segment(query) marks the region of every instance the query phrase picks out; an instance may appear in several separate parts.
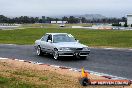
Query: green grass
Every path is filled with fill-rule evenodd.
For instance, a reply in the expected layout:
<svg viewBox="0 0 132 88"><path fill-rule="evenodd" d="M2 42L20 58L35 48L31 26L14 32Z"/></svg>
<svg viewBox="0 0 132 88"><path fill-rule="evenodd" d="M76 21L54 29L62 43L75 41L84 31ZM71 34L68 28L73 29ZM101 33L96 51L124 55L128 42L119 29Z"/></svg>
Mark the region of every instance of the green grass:
<svg viewBox="0 0 132 88"><path fill-rule="evenodd" d="M91 27L93 25L89 23L90 24L65 24L66 27L79 26Z"/></svg>
<svg viewBox="0 0 132 88"><path fill-rule="evenodd" d="M29 77L36 77L36 74L32 73L29 71L23 71L25 72L19 71L14 71L13 74L18 75Z"/></svg>
<svg viewBox="0 0 132 88"><path fill-rule="evenodd" d="M60 28L26 28L28 29L19 30L21 29L17 30L9 30L3 31L5 30L0 30L0 43L19 44L34 44L34 41L37 39L41 38L45 33L50 32L63 32L70 33L75 36L76 39L80 40L81 43L91 46L102 47L102 46L109 47L117 47L132 48L132 31L127 31L129 30L124 31L114 30L90 30L76 29L72 29L68 28L70 29Z"/></svg>
<svg viewBox="0 0 132 88"><path fill-rule="evenodd" d="M39 80L43 81L48 80L48 77L40 77Z"/></svg>
<svg viewBox="0 0 132 88"><path fill-rule="evenodd" d="M8 78L0 77L0 85L3 84L7 83L9 80Z"/></svg>
<svg viewBox="0 0 132 88"><path fill-rule="evenodd" d="M37 27L50 28L60 28L60 24L23 24L22 27ZM80 26L87 26L88 27L93 25L91 24L65 24L65 27Z"/></svg>
<svg viewBox="0 0 132 88"><path fill-rule="evenodd" d="M4 77L0 77L0 88L47 88L43 85L36 85L29 83L24 82L16 79L17 78L12 77L10 78Z"/></svg>
<svg viewBox="0 0 132 88"><path fill-rule="evenodd" d="M50 28L59 28L59 24L23 24L22 27L37 27Z"/></svg>

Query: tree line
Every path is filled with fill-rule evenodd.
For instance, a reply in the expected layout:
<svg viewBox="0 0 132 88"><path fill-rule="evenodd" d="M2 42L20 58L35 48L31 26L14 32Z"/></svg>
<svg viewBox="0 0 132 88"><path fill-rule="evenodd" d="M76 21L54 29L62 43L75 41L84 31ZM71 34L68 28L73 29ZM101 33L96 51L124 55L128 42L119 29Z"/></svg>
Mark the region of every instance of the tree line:
<svg viewBox="0 0 132 88"><path fill-rule="evenodd" d="M67 17L65 16L61 18L48 17L42 16L41 18L39 17L35 17L23 16L11 18L7 17L3 15L0 15L0 23L16 23L20 24L27 23L50 23L52 21L68 21L68 23L114 23L125 22L128 20L124 17L120 18L109 18L95 19L87 19L84 17L77 17L71 16Z"/></svg>

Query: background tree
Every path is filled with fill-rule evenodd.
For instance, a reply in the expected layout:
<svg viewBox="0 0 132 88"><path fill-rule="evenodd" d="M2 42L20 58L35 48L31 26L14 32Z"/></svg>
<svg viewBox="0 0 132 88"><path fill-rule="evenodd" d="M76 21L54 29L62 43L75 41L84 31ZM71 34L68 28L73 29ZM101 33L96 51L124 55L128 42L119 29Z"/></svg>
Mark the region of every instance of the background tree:
<svg viewBox="0 0 132 88"><path fill-rule="evenodd" d="M83 23L87 23L87 19L85 17L81 17L81 22Z"/></svg>
<svg viewBox="0 0 132 88"><path fill-rule="evenodd" d="M48 17L42 16L42 18L37 17L33 17L23 16L13 18L9 18L3 15L0 15L0 23L50 23L50 21L57 21L61 20L64 21L68 21L68 23L79 23L81 19L82 24L83 23L107 23L118 24L120 22L127 22L127 18L126 17L118 18L110 18L96 19L87 19L84 17L76 17L72 16L68 17L65 16L61 18Z"/></svg>
<svg viewBox="0 0 132 88"><path fill-rule="evenodd" d="M62 21L68 21L68 17L64 16L63 18L62 16Z"/></svg>
<svg viewBox="0 0 132 88"><path fill-rule="evenodd" d="M126 24L125 22L124 27L128 27L127 22Z"/></svg>
<svg viewBox="0 0 132 88"><path fill-rule="evenodd" d="M42 19L42 23L45 23L46 21L45 15L44 17L43 15L41 21Z"/></svg>
<svg viewBox="0 0 132 88"><path fill-rule="evenodd" d="M123 22L127 22L127 18L126 17L122 17L121 20Z"/></svg>
<svg viewBox="0 0 132 88"><path fill-rule="evenodd" d="M70 16L68 20L69 23L79 23L79 18L75 18L74 16Z"/></svg>

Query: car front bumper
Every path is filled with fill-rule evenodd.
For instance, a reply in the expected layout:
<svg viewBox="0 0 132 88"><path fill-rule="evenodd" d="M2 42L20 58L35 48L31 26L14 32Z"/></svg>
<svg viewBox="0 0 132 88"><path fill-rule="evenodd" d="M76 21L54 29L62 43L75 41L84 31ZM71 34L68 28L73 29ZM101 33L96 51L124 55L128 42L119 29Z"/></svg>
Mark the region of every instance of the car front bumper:
<svg viewBox="0 0 132 88"><path fill-rule="evenodd" d="M59 56L88 56L90 52L91 51L58 51Z"/></svg>

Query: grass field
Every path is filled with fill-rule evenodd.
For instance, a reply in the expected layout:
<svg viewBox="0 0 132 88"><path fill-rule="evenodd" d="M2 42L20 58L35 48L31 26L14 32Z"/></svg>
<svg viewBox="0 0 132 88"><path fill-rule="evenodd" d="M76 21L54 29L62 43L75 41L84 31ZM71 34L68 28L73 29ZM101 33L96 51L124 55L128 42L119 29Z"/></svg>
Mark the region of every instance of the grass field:
<svg viewBox="0 0 132 88"><path fill-rule="evenodd" d="M50 28L59 28L60 26L60 24L23 24L22 27L37 27ZM71 28L73 26L87 26L88 27L93 25L91 24L65 24L65 27L70 27Z"/></svg>
<svg viewBox="0 0 132 88"><path fill-rule="evenodd" d="M111 30L90 30L76 29L72 29L68 28L70 29L62 28L26 28L28 29L10 30L0 30L0 43L5 44L5 43L12 44L12 43L15 44L34 44L34 41L37 39L41 38L45 33L50 32L63 32L70 33L75 36L76 39L80 40L81 43L91 46L102 47L117 47L132 48L132 31L129 31L125 30L127 31Z"/></svg>

